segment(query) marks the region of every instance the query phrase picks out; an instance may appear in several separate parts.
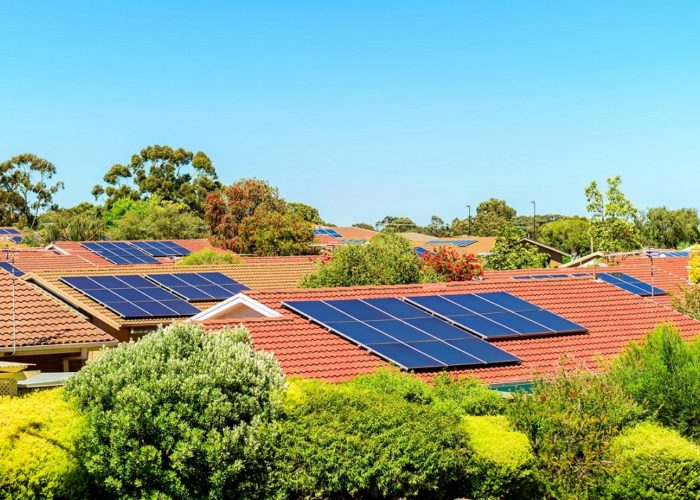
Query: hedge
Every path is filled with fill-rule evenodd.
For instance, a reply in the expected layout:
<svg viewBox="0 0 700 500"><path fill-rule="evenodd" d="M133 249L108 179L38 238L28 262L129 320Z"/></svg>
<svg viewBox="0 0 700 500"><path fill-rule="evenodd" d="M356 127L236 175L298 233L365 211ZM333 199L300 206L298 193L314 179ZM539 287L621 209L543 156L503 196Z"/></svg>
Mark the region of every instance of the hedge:
<svg viewBox="0 0 700 500"><path fill-rule="evenodd" d="M654 424L645 422L627 430L612 440L609 453L612 464L608 492L612 498L627 499L700 499L700 447L684 438L676 431Z"/></svg>
<svg viewBox="0 0 700 500"><path fill-rule="evenodd" d="M63 400L60 390L35 392L23 397L0 397L0 497L17 499L44 498L79 498L87 496L88 480L75 455L75 441L82 437L84 430L84 419L78 415L72 406Z"/></svg>
<svg viewBox="0 0 700 500"><path fill-rule="evenodd" d="M527 436L512 429L506 417L502 416L464 416L462 425L468 434L470 443L474 451L473 464L473 476L470 482L472 486L468 496L472 498L523 498L533 495L536 488L533 473L535 458Z"/></svg>

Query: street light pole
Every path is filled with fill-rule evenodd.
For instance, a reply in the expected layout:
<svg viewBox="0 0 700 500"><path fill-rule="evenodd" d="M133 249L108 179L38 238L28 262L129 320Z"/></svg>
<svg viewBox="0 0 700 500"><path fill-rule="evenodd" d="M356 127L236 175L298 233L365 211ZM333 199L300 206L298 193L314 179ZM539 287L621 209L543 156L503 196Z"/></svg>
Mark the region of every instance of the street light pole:
<svg viewBox="0 0 700 500"><path fill-rule="evenodd" d="M467 205L468 213L468 235L471 236L471 209L470 205Z"/></svg>
<svg viewBox="0 0 700 500"><path fill-rule="evenodd" d="M536 203L535 201L531 201L531 202L533 205L533 228L532 239L535 240L536 238Z"/></svg>

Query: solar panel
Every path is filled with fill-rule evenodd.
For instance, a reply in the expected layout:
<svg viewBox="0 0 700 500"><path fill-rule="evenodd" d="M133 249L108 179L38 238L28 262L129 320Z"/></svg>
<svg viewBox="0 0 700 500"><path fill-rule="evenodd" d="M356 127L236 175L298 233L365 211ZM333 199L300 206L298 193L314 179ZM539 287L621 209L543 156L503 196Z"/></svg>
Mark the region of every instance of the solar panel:
<svg viewBox="0 0 700 500"><path fill-rule="evenodd" d="M20 235L21 233L22 232L15 228L0 228L0 234L5 235Z"/></svg>
<svg viewBox="0 0 700 500"><path fill-rule="evenodd" d="M22 243L20 242L24 239L23 238L22 236L14 236L9 239L15 243Z"/></svg>
<svg viewBox="0 0 700 500"><path fill-rule="evenodd" d="M691 252L685 251L670 251L666 252L653 252L649 254L650 256L655 257L662 257L660 258L669 257L689 257L690 253Z"/></svg>
<svg viewBox="0 0 700 500"><path fill-rule="evenodd" d="M133 241L129 244L154 257L173 257L190 255L191 251L172 241Z"/></svg>
<svg viewBox="0 0 700 500"><path fill-rule="evenodd" d="M152 274L145 276L150 280L167 289L177 295L191 301L204 300L223 300L249 288L219 272L203 272L201 273Z"/></svg>
<svg viewBox="0 0 700 500"><path fill-rule="evenodd" d="M161 317L178 317L191 316L201 312L196 307L160 287L141 276L133 275L123 276L104 276L64 277L60 280L126 319Z"/></svg>
<svg viewBox="0 0 700 500"><path fill-rule="evenodd" d="M158 264L159 260L124 242L84 242L80 245L114 264L120 265L127 264Z"/></svg>
<svg viewBox="0 0 700 500"><path fill-rule="evenodd" d="M422 247L415 247L414 250L416 254L420 257L421 257L426 254L431 255L435 255L435 253Z"/></svg>
<svg viewBox="0 0 700 500"><path fill-rule="evenodd" d="M425 245L452 245L460 247L466 247L476 242L476 240L431 240L427 242L426 241Z"/></svg>
<svg viewBox="0 0 700 500"><path fill-rule="evenodd" d="M381 298L321 301L304 301L284 302L284 306L405 369L443 368L457 366L482 366L518 362L518 358L464 331L434 317L415 307L396 298Z"/></svg>
<svg viewBox="0 0 700 500"><path fill-rule="evenodd" d="M313 233L317 235L326 235L331 236L335 238L341 238L342 236L333 229L329 228L318 228L313 230Z"/></svg>
<svg viewBox="0 0 700 500"><path fill-rule="evenodd" d="M9 262L0 262L0 269L4 270L5 271L14 276L19 277L24 275L25 273L20 270Z"/></svg>
<svg viewBox="0 0 700 500"><path fill-rule="evenodd" d="M506 292L489 292L475 294L437 295L406 297L406 301L471 332L485 339L517 338L569 333L586 333L586 329L579 325Z"/></svg>
<svg viewBox="0 0 700 500"><path fill-rule="evenodd" d="M624 273L615 272L613 273L598 273L598 278L625 290L640 296L662 295L666 295L666 291L647 283L643 282Z"/></svg>

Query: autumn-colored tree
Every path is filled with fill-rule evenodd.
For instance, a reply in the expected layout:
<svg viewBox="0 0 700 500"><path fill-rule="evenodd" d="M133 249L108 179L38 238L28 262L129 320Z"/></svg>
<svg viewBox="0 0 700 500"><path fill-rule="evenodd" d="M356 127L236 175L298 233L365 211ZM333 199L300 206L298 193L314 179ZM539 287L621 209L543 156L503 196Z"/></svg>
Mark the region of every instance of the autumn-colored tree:
<svg viewBox="0 0 700 500"><path fill-rule="evenodd" d="M422 256L422 267L430 269L447 282L458 281L466 281L478 279L483 273L483 269L476 256L469 254L461 255L453 250L442 247L437 249L434 253L425 252Z"/></svg>
<svg viewBox="0 0 700 500"><path fill-rule="evenodd" d="M183 203L200 216L204 213L203 201L208 194L220 187L215 167L204 152L193 153L182 148L174 149L169 146L152 145L142 149L139 154L133 155L129 164L114 164L104 176L106 186L96 185L91 192L97 198L106 194L105 205L109 209L113 203L122 198L146 199L153 195L159 196L161 200Z"/></svg>
<svg viewBox="0 0 700 500"><path fill-rule="evenodd" d="M49 181L56 173L56 167L50 162L33 154L25 153L13 157L6 161L0 163L0 225L14 225L35 227L40 212L52 206L53 200L53 195L63 188L63 183L59 181L49 186Z"/></svg>

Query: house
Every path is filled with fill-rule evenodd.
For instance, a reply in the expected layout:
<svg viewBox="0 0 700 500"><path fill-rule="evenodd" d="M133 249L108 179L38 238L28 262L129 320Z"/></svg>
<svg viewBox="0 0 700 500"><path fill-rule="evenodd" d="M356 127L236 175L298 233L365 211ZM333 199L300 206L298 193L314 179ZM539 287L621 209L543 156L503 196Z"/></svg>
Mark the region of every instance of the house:
<svg viewBox="0 0 700 500"><path fill-rule="evenodd" d="M0 361L33 365L33 369L52 372L73 371L81 367L91 354L105 346L113 346L117 344L116 339L90 322L80 314L49 294L30 284L5 272L0 271Z"/></svg>
<svg viewBox="0 0 700 500"><path fill-rule="evenodd" d="M247 291L229 300L229 305L237 311L229 317L221 309L210 315L205 312L191 319L203 324L209 330L242 324L249 328L255 348L274 353L286 374L335 381L343 381L381 367L395 366L386 355L381 356L366 346L370 341L362 345L336 333L321 320L311 318L298 312L298 308L311 308L316 301L353 301L354 305L358 299L395 298L405 303L407 297L421 296L434 297L444 296L450 302L449 296L503 292L579 326L580 331L539 336L517 335L488 339L489 348L495 347L518 360L468 367L458 365L416 371L428 379L444 371L455 376L472 375L494 386L525 383L539 377L553 376L562 364L599 370L599 360L616 356L630 341L639 341L659 323L673 322L687 340L700 333L700 323L669 308L670 300L667 296L642 297L592 275L544 279L515 279L516 273L487 275L483 281L391 286L269 291ZM658 269L655 274L659 286L670 287L678 278ZM642 278L646 277L644 266L631 265L623 269Z"/></svg>

